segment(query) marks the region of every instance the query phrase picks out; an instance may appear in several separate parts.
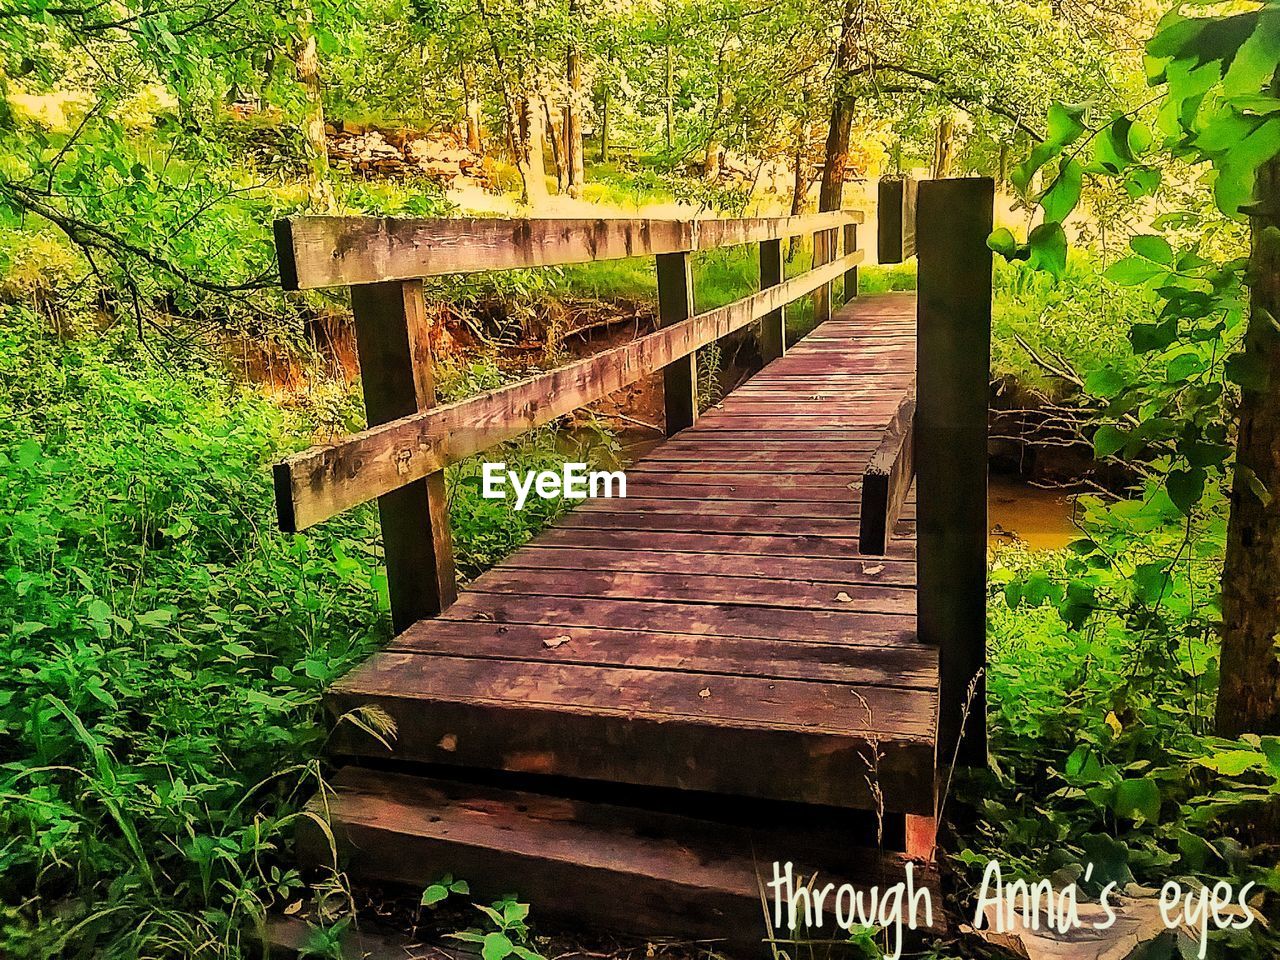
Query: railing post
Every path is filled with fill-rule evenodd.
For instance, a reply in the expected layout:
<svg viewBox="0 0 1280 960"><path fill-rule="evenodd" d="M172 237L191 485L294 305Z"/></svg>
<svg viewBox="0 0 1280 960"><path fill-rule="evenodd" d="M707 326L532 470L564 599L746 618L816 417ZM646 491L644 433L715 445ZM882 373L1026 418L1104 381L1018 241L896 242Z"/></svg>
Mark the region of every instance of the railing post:
<svg viewBox="0 0 1280 960"><path fill-rule="evenodd" d="M962 764L986 763L985 683L986 646L987 430L989 384L992 254L985 243L992 229L994 190L991 178L926 181L919 183L915 243L918 254L917 403L915 427L918 551L918 627L920 640L939 647L940 669L938 763L945 768L957 754Z"/></svg>
<svg viewBox="0 0 1280 960"><path fill-rule="evenodd" d="M835 229L816 231L813 235L813 268L830 263L835 253ZM830 319L832 310L833 283L828 282L815 290L813 296L814 319L816 324Z"/></svg>
<svg viewBox="0 0 1280 960"><path fill-rule="evenodd" d="M763 361L767 363L782 356L785 352L785 307L780 307L764 317L760 322L760 348ZM760 275L760 287L762 291L783 281L782 239L761 240L759 247Z"/></svg>
<svg viewBox="0 0 1280 960"><path fill-rule="evenodd" d="M421 280L361 284L350 288L368 424L378 425L436 405L430 351ZM394 631L399 633L421 619L440 614L456 600L457 590L443 470L382 495L378 501Z"/></svg>
<svg viewBox="0 0 1280 960"><path fill-rule="evenodd" d="M687 319L694 314L692 273L689 254L685 252L657 254L656 260L659 312L659 327L666 327ZM666 431L669 436L693 425L697 417L697 369L696 351L666 366L663 370L666 420Z"/></svg>
<svg viewBox="0 0 1280 960"><path fill-rule="evenodd" d="M858 274L858 267L856 263L845 272L843 280L843 302L847 303L856 298L858 294L859 279ZM857 223L851 223L844 226L843 231L843 253L847 255L858 249Z"/></svg>

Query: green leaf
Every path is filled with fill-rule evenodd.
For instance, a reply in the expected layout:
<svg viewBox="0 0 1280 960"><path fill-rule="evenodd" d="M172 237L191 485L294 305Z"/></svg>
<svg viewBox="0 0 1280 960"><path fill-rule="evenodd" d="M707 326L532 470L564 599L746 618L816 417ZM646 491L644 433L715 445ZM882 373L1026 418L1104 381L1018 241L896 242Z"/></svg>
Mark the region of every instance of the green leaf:
<svg viewBox="0 0 1280 960"><path fill-rule="evenodd" d="M1102 367L1092 371L1086 376L1084 384L1086 392L1094 396L1104 399L1112 399L1121 393L1126 385L1125 376L1112 367Z"/></svg>
<svg viewBox="0 0 1280 960"><path fill-rule="evenodd" d="M1113 264L1106 269L1103 274L1104 278L1121 286L1136 286L1167 274L1167 270L1147 259L1139 257L1128 257Z"/></svg>
<svg viewBox="0 0 1280 960"><path fill-rule="evenodd" d="M1266 757L1260 752L1249 750L1229 750L1215 753L1197 760L1198 764L1225 776L1239 776L1249 770L1263 768L1266 762Z"/></svg>
<svg viewBox="0 0 1280 960"><path fill-rule="evenodd" d="M1158 823L1161 801L1158 787L1154 781L1147 779L1126 779L1117 785L1113 802L1113 810L1116 816L1133 820L1139 823Z"/></svg>
<svg viewBox="0 0 1280 960"><path fill-rule="evenodd" d="M1224 374L1228 380L1245 390L1258 391L1266 389L1269 379L1267 366L1263 358L1253 353L1236 352L1228 357L1224 366Z"/></svg>
<svg viewBox="0 0 1280 960"><path fill-rule="evenodd" d="M1016 239L1010 230L1004 227L998 227L990 234L987 240L988 248L1007 259L1013 259L1018 247Z"/></svg>
<svg viewBox="0 0 1280 960"><path fill-rule="evenodd" d="M1064 231L1059 223L1046 222L1041 224L1032 230L1029 237L1031 251L1030 264L1032 268L1047 271L1056 277L1061 275L1066 268L1067 243Z"/></svg>
<svg viewBox="0 0 1280 960"><path fill-rule="evenodd" d="M1130 331L1130 340L1134 351L1139 354L1166 349L1177 337L1177 325L1176 318L1170 318L1155 324L1143 323L1134 323Z"/></svg>
<svg viewBox="0 0 1280 960"><path fill-rule="evenodd" d="M1222 91L1224 96L1231 97L1242 94L1256 94L1269 83L1280 61L1280 14L1273 10L1265 8L1259 12L1256 25L1246 40L1239 46L1223 78Z"/></svg>
<svg viewBox="0 0 1280 960"><path fill-rule="evenodd" d="M1131 238L1129 244L1132 250L1141 257L1167 267L1172 267L1174 263L1174 253L1169 243L1164 237L1156 235L1139 235Z"/></svg>
<svg viewBox="0 0 1280 960"><path fill-rule="evenodd" d="M1092 882L1101 885L1112 882L1122 886L1132 882L1133 876L1128 866L1130 854L1127 845L1104 834L1089 834L1081 838L1080 843L1086 862L1093 864Z"/></svg>
<svg viewBox="0 0 1280 960"><path fill-rule="evenodd" d="M1095 431L1093 438L1093 444L1096 458L1102 459L1113 455L1123 447L1129 438L1127 433L1120 430L1117 426L1110 424L1104 424Z"/></svg>
<svg viewBox="0 0 1280 960"><path fill-rule="evenodd" d="M1055 101L1049 108L1047 118L1047 141L1061 147L1074 142L1085 130L1084 118L1085 106L1073 105Z"/></svg>
<svg viewBox="0 0 1280 960"><path fill-rule="evenodd" d="M1123 187L1131 198L1136 199L1150 195L1155 192L1161 181L1161 171L1157 168L1140 167L1130 169L1126 174Z"/></svg>
<svg viewBox="0 0 1280 960"><path fill-rule="evenodd" d="M1082 182L1082 167L1071 158L1064 158L1061 164L1057 175L1040 199L1046 221L1062 222L1074 210L1080 199Z"/></svg>
<svg viewBox="0 0 1280 960"><path fill-rule="evenodd" d="M493 932L484 936L481 952L484 960L503 960L513 952L513 945L509 938L503 932Z"/></svg>
<svg viewBox="0 0 1280 960"><path fill-rule="evenodd" d="M1171 470L1166 479L1166 488L1170 498L1182 513L1189 514L1202 497L1204 492L1206 473L1203 468L1195 467L1188 469L1179 469Z"/></svg>
<svg viewBox="0 0 1280 960"><path fill-rule="evenodd" d="M437 883L427 887L422 894L421 901L421 906L431 906L439 903L445 900L449 895L449 890L441 884Z"/></svg>

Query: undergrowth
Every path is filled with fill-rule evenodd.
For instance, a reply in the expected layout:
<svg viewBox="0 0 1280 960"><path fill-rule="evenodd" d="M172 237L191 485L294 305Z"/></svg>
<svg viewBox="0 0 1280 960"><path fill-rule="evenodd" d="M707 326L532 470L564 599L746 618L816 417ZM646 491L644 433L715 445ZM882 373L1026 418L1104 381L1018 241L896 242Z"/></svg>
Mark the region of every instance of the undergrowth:
<svg viewBox="0 0 1280 960"><path fill-rule="evenodd" d="M326 736L319 705L322 689L369 653L388 634L385 576L380 566L376 511L366 505L292 538L275 531L270 463L308 442L314 425L303 411L284 408L253 387L233 384L223 371L171 358L159 363L120 328L65 339L26 308L6 307L0 329L0 498L9 531L0 568L0 953L8 957L238 957L258 917L299 894L287 846L297 811L325 773L317 759ZM472 480L475 465L464 463L450 474L451 509L459 568L472 576L527 538L562 505L540 500L518 515L502 501L482 500ZM567 457L549 430L500 452L516 468L551 468Z"/></svg>

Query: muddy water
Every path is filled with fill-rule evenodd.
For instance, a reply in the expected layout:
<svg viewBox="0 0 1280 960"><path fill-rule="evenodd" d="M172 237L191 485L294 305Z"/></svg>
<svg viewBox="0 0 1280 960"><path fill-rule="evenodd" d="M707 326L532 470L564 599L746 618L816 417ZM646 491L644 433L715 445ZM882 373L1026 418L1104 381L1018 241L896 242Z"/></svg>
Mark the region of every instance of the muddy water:
<svg viewBox="0 0 1280 960"><path fill-rule="evenodd" d="M1019 542L1032 549L1044 550L1062 548L1081 534L1072 521L1075 511L1074 496L1060 491L1036 487L1017 477L993 475L989 478L988 503L989 543L993 545Z"/></svg>

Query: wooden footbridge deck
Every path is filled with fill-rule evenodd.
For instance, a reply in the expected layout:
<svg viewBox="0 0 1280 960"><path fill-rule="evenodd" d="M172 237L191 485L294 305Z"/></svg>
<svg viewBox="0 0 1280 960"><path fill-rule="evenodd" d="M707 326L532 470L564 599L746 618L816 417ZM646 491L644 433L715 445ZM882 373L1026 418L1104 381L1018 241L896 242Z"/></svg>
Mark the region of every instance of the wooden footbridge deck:
<svg viewBox="0 0 1280 960"><path fill-rule="evenodd" d="M902 876L907 856L930 860L938 765L982 753L981 700L961 741L966 698L979 697L984 599L986 341L989 319L990 181L938 181L920 185L920 292L857 297L856 212L767 220L656 222L291 220L276 230L286 286L351 284L371 429L338 444L302 452L276 469L281 524L294 530L379 496L397 637L329 691L336 725L332 749L349 764L336 777L337 795L316 798L339 843L339 864L358 880L421 887L449 871L483 894L518 889L536 908L644 933L720 938L745 949L767 937L759 884L775 859L866 886ZM643 254L658 256L661 328L631 343L518 385L447 407L434 407L419 278L443 272ZM661 369L670 438L627 469L626 499L590 499L459 593L454 588L442 467ZM694 313L689 256L695 249L760 241L762 291L721 310ZM695 349L753 322L768 364L716 406L697 416ZM881 260L911 253L915 191L891 183L881 195ZM812 292L820 324L796 345L784 346L783 304ZM782 279L781 239L813 231L816 266L796 279ZM333 849L322 829L299 836L304 863L333 866ZM394 720L394 736L379 736L370 716ZM841 277L847 303L834 312L832 282Z"/></svg>

